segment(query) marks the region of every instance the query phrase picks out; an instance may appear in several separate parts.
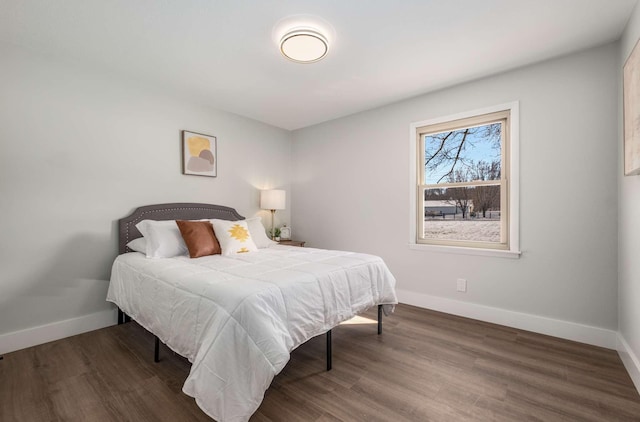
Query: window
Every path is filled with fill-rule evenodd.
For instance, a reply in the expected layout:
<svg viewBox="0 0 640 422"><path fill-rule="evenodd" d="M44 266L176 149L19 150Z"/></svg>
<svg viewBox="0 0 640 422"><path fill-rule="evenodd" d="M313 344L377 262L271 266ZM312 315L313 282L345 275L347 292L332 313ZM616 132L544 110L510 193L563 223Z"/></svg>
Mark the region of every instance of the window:
<svg viewBox="0 0 640 422"><path fill-rule="evenodd" d="M515 155L512 151L517 103L509 105L412 125L412 146L415 151L414 202L415 221L414 244L423 245L455 246L483 250L517 251L517 211L514 200L515 191L511 164Z"/></svg>

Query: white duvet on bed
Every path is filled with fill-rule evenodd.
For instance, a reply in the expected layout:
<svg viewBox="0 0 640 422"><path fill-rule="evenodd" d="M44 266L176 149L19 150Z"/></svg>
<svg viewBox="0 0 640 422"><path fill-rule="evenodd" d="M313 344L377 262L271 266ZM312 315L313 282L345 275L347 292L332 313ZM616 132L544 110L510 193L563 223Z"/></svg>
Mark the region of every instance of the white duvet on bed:
<svg viewBox="0 0 640 422"><path fill-rule="evenodd" d="M305 341L332 328L341 322L374 305L397 303L394 278L381 258L365 254L278 245L254 252L228 257L218 255L192 259L181 257L165 259L148 259L141 253L122 254L114 261L107 298L174 350L193 364L183 387L185 393L195 398L198 405L210 416L220 422L245 421L255 412L272 380L288 362L290 352Z"/></svg>

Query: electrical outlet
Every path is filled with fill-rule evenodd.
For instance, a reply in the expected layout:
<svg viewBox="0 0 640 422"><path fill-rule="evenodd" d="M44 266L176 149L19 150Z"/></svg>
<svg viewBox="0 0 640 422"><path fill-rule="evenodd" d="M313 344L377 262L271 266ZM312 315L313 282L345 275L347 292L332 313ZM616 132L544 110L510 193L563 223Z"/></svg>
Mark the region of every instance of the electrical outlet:
<svg viewBox="0 0 640 422"><path fill-rule="evenodd" d="M457 291L460 292L466 292L467 288L467 280L465 279L460 279L462 278L458 279L457 280Z"/></svg>

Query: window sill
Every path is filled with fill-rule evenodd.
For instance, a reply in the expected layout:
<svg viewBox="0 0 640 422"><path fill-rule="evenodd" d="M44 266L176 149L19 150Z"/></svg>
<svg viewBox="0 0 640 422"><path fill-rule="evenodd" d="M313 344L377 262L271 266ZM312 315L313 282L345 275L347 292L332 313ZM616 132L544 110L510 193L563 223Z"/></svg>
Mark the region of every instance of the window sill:
<svg viewBox="0 0 640 422"><path fill-rule="evenodd" d="M502 250L492 249L471 248L465 247L432 245L409 243L409 249L431 252L457 254L483 256L499 257L501 258L518 259L521 255L521 251Z"/></svg>

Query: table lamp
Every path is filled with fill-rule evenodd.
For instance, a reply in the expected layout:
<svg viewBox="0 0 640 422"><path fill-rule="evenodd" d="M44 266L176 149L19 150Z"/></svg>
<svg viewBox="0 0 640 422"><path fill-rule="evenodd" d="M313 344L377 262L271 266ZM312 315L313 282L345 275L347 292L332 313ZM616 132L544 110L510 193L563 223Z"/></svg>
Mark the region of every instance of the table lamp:
<svg viewBox="0 0 640 422"><path fill-rule="evenodd" d="M262 190L260 196L260 208L272 211L271 212L271 230L270 232L272 240L274 237L274 217L276 210L280 210L285 209L286 199L286 190Z"/></svg>

